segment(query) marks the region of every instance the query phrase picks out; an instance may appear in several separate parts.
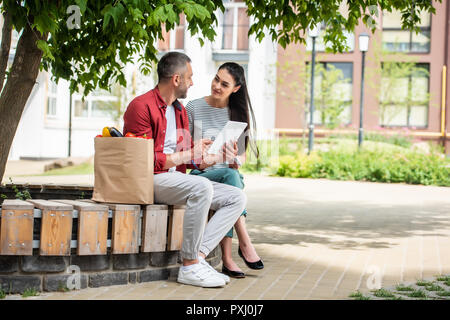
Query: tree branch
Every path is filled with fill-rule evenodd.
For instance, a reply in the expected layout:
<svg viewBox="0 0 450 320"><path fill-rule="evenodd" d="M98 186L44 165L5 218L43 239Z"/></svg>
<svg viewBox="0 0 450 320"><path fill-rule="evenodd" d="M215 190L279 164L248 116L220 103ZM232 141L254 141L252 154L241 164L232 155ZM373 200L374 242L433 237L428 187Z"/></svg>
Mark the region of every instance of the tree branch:
<svg viewBox="0 0 450 320"><path fill-rule="evenodd" d="M2 35L0 53L0 92L2 91L9 57L9 53L11 44L11 39L12 29L11 18L10 13L6 12L3 14L4 20L2 31Z"/></svg>

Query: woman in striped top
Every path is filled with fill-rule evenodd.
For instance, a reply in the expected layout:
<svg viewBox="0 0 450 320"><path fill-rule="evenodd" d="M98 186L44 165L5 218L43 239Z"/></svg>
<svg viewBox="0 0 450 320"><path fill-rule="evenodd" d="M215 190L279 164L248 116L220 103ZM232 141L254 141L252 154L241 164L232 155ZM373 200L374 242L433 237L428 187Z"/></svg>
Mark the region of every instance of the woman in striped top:
<svg viewBox="0 0 450 320"><path fill-rule="evenodd" d="M209 138L213 140L229 120L248 123L246 130L241 136L235 145L235 150L238 154L233 164L219 163L202 170L192 170L191 174L203 176L210 180L235 186L244 189L243 177L238 170L245 159L247 147L250 145L256 156L259 157L259 151L254 142L250 137L250 116L251 114L253 130L255 127L255 120L246 85L244 69L236 63L228 62L220 66L211 84L211 95L188 102L186 108L189 119L190 132L194 140ZM246 209L234 226L239 240L239 248L238 252L248 267L254 269L262 269L264 266L253 245L246 229L245 223ZM233 229L231 229L221 242L223 267L222 272L233 277L242 278L246 276L232 258L231 250L232 246Z"/></svg>

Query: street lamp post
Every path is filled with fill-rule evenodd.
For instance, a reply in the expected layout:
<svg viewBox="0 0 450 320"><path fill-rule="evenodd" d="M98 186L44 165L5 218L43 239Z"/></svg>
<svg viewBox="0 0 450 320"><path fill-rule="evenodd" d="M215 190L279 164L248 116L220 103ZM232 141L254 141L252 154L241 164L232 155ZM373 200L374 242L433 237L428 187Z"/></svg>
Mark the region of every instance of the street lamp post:
<svg viewBox="0 0 450 320"><path fill-rule="evenodd" d="M308 30L308 34L312 39L312 50L311 73L310 96L310 115L309 132L308 155L310 154L313 148L314 130L314 124L313 120L314 114L314 90L315 56L315 39L319 36L320 28L320 23L319 25L311 26Z"/></svg>
<svg viewBox="0 0 450 320"><path fill-rule="evenodd" d="M68 143L68 157L71 157L71 151L72 133L72 93L70 93L69 110L69 126Z"/></svg>
<svg viewBox="0 0 450 320"><path fill-rule="evenodd" d="M369 36L367 33L363 33L359 35L359 48L362 53L362 64L361 79L360 100L360 117L359 126L358 143L358 147L360 148L362 144L363 140L363 109L364 87L364 81L365 59L365 55L368 49L369 41Z"/></svg>

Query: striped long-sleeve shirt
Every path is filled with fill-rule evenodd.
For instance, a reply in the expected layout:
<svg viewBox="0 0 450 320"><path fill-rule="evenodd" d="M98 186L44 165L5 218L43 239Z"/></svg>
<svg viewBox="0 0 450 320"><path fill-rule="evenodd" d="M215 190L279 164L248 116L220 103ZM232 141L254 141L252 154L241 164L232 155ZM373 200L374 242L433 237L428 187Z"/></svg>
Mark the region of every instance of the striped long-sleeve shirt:
<svg viewBox="0 0 450 320"><path fill-rule="evenodd" d="M194 141L201 139L214 139L224 127L226 123L230 120L229 111L229 107L221 108L213 107L207 103L204 97L195 100L189 101L186 106L186 109L189 121L189 127L191 135ZM229 166L222 163L206 168L205 171L220 168L226 168Z"/></svg>

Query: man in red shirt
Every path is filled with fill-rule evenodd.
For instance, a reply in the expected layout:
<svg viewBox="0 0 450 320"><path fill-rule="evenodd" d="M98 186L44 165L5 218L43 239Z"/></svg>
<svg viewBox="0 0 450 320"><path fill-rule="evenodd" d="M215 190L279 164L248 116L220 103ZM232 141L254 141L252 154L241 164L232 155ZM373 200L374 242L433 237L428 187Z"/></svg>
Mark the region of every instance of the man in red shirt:
<svg viewBox="0 0 450 320"><path fill-rule="evenodd" d="M212 140L202 139L194 144L190 135L188 119L185 108L177 99L186 97L188 88L193 85L191 61L185 54L177 52L169 52L162 57L157 66L158 83L155 88L131 101L124 115L124 134L131 132L137 135L146 135L154 140L154 194L155 203L162 203L170 205L186 205L183 226L183 241L181 251L183 262L178 274L178 282L197 286L208 287L223 286L231 280L225 275L218 272L206 262L205 258L220 242L239 217L246 205L246 197L242 190L236 187L211 181L203 177L185 174L187 168L203 169L214 164L227 161L231 162L237 154L237 145L225 147L219 155L211 155L207 153ZM217 211L206 225L207 216L210 209Z"/></svg>

